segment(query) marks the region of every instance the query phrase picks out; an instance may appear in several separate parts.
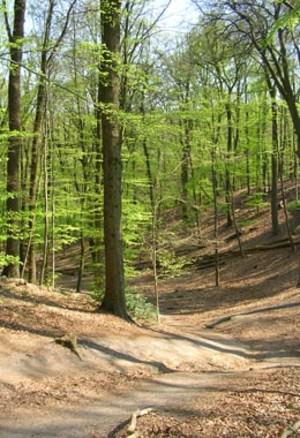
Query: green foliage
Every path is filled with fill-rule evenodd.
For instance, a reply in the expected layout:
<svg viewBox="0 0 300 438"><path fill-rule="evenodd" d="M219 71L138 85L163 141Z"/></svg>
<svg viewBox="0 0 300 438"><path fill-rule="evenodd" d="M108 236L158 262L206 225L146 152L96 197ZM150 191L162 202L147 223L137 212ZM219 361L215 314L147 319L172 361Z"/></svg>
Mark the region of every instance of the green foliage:
<svg viewBox="0 0 300 438"><path fill-rule="evenodd" d="M44 284L47 288L51 289L53 286L54 283L54 286L61 276L61 274L59 273L55 273L54 276L52 272L48 272L45 279Z"/></svg>
<svg viewBox="0 0 300 438"><path fill-rule="evenodd" d="M154 306L144 297L141 294L137 293L135 289L127 287L125 293L126 302L127 310L130 316L135 319L142 320L152 320L156 318L156 310ZM90 293L91 296L97 303L101 302L104 296L104 290L99 288L98 288Z"/></svg>
<svg viewBox="0 0 300 438"><path fill-rule="evenodd" d="M139 272L136 270L134 266L131 262L131 260L135 260L136 258L137 250L135 249L132 251L126 251L126 257L124 270L125 276L125 278L129 279L133 279L139 276Z"/></svg>
<svg viewBox="0 0 300 438"><path fill-rule="evenodd" d="M249 196L246 202L245 203L246 206L251 208L255 208L259 209L267 207L269 204L264 199L265 194L263 193L258 192L253 195Z"/></svg>
<svg viewBox="0 0 300 438"><path fill-rule="evenodd" d="M139 294L132 288L128 288L126 291L126 303L129 314L134 318L141 320L151 320L156 318L156 310L154 306L146 300L146 298Z"/></svg>
<svg viewBox="0 0 300 438"><path fill-rule="evenodd" d="M146 205L141 202L133 202L127 199L125 199L123 203L123 236L125 251L124 250L125 266L125 273L128 278L133 278L136 276L136 272L131 262L135 260L142 249L144 244L145 235L151 224L151 215Z"/></svg>
<svg viewBox="0 0 300 438"><path fill-rule="evenodd" d="M239 227L244 228L242 227L247 227L253 225L257 222L255 219L245 219L243 220L239 220L238 223Z"/></svg>
<svg viewBox="0 0 300 438"><path fill-rule="evenodd" d="M77 241L78 237L79 227L66 224L61 224L55 229L56 241L56 250L62 249L61 248L65 245L69 245Z"/></svg>
<svg viewBox="0 0 300 438"><path fill-rule="evenodd" d="M288 211L293 212L300 212L300 201L295 200L290 202L287 205L287 207Z"/></svg>
<svg viewBox="0 0 300 438"><path fill-rule="evenodd" d="M173 250L167 249L160 249L158 252L158 256L160 267L161 267L160 272L160 276L164 277L165 276L172 278L182 275L183 270L187 263L186 257L177 257Z"/></svg>
<svg viewBox="0 0 300 438"><path fill-rule="evenodd" d="M123 223L124 237L124 241L127 246L131 245L135 245L143 242L143 233L140 231L147 228L151 222L151 214L146 205L141 202L131 202L133 200L125 199L123 203Z"/></svg>
<svg viewBox="0 0 300 438"><path fill-rule="evenodd" d="M14 131L10 130L12 131L2 131L0 134L0 143L3 142L7 141L9 138L16 137L24 139L34 138L34 134L23 131Z"/></svg>
<svg viewBox="0 0 300 438"><path fill-rule="evenodd" d="M135 276L134 262L141 252L151 254L153 240L157 239L157 258L160 264L159 275L173 277L181 274L186 262L184 257L176 257L171 245L185 226L188 233L195 223L195 213L213 212L212 166L216 173L218 214L227 212L225 171L229 172L233 189L244 189L249 177L251 189L257 191L247 199L246 206L258 209L268 206L263 189L267 179L270 184L272 143L271 104L263 70L248 47L225 38L225 23L217 20L196 25L170 53L157 53L144 35L156 34L147 30L147 14L143 7L149 2L131 1L129 10L124 9L130 35L123 35L121 54L112 55L100 41L101 25L94 6L79 14L74 14L66 31L67 43L55 48L55 56L49 60L49 80L47 84L47 104L39 143L39 183L37 201L33 212L28 205L33 132L37 91L40 76L27 72L26 67L38 73L44 34L39 17L46 17L46 2L42 2L38 17L32 16L32 29L41 29L26 39L26 54L22 71L22 131L9 131L6 114L8 65L4 62L0 77L1 124L0 147L0 242L2 251L9 230L26 246L31 238L39 258L43 250L46 218L48 222L48 248L50 252L54 242L56 255L66 246L78 243L80 238L93 241L94 260L86 250L85 270L94 273L96 283L94 295L98 302L102 296L103 268L103 192L101 112L120 122L122 130L123 198L122 236L124 244L126 278ZM11 136L22 137L22 193L6 193L6 166L7 150ZM277 96L279 141L286 137L285 149L279 144L284 160L284 171L288 177L295 155L291 117L284 118L286 106ZM100 102L97 95L99 83L107 84L110 66L115 66L120 76L122 110ZM300 0L293 0L290 10L282 6L282 14L273 25L271 11L268 42L275 46L278 29L294 30L299 21ZM143 297L128 289L126 296L128 307L133 316L153 311ZM23 211L15 216L14 228L9 228L6 200L19 196ZM296 91L299 87L296 64L293 55L292 39L286 39L289 45L287 69ZM60 34L64 13L58 9L66 2L55 2L52 36ZM189 209L184 223L177 217L176 227L169 224L174 218L169 212L180 214L184 203ZM157 236L153 237L153 210L157 212ZM17 263L1 254L0 264ZM289 211L299 211L299 203L289 203ZM187 182L183 191L183 163L187 171ZM253 221L246 219L239 222L240 227L251 225ZM73 263L78 268L80 259L77 251ZM0 42L4 53L9 46L2 41L4 31ZM46 273L47 283L52 284L51 273ZM52 49L54 41L49 41L48 51ZM10 15L13 2L8 2ZM229 108L231 112L230 122L227 116ZM33 220L34 230L29 229ZM123 21L123 33L127 27Z"/></svg>
<svg viewBox="0 0 300 438"><path fill-rule="evenodd" d="M20 263L20 261L18 257L9 256L4 254L5 253L0 252L0 269L3 269L4 267L9 265L12 264L16 265Z"/></svg>
<svg viewBox="0 0 300 438"><path fill-rule="evenodd" d="M285 13L276 20L273 25L270 31L267 39L266 44L269 44L273 42L275 36L278 31L278 30L282 29L286 27L290 30L293 31L295 28L300 22L300 2L299 0L295 0L293 5L292 5L291 9L289 8L286 13ZM279 0L280 3L283 0Z"/></svg>
<svg viewBox="0 0 300 438"><path fill-rule="evenodd" d="M223 214L225 214L227 212L228 208L228 206L229 204L225 202L219 202L218 205L218 210Z"/></svg>

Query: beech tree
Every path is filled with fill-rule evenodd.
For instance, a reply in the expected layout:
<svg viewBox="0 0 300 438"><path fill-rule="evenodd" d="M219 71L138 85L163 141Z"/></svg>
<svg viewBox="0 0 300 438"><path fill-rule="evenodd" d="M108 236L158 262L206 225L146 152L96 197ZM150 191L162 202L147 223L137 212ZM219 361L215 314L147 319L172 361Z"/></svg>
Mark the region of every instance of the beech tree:
<svg viewBox="0 0 300 438"><path fill-rule="evenodd" d="M27 249L28 255L28 277L29 281L35 283L37 279L36 268L35 243L32 237L34 230L34 212L36 207L37 199L38 183L40 171L40 162L42 157L41 150L41 136L43 125L47 95L46 85L49 78L49 69L52 63L55 55L67 31L70 16L77 0L72 1L66 14L66 18L61 31L59 35L55 41L51 43L51 38L52 24L55 6L55 0L48 0L48 5L46 15L43 39L41 50L40 65L40 73L38 81L38 86L34 121L33 126L33 132L34 136L32 142L31 154L30 173L29 202L30 215L29 222L29 232L30 238Z"/></svg>
<svg viewBox="0 0 300 438"><path fill-rule="evenodd" d="M9 45L10 60L9 67L8 92L8 110L9 134L7 158L7 230L6 255L8 258L8 263L3 272L7 277L19 277L19 271L20 242L19 235L20 191L21 187L20 176L20 165L22 142L21 99L21 67L22 61L26 0L15 0L14 5L14 10L13 29L11 29L7 8L6 1L2 2Z"/></svg>
<svg viewBox="0 0 300 438"><path fill-rule="evenodd" d="M122 142L120 124L120 115L119 111L120 105L120 34L121 0L102 0L101 5L102 38L103 56L101 67L101 84L100 97L102 129L104 183L104 232L105 254L105 295L101 306L103 310L113 313L123 318L127 318L125 299L125 291L123 249L121 226L122 196L122 173L121 150Z"/></svg>
<svg viewBox="0 0 300 438"><path fill-rule="evenodd" d="M300 48L298 42L299 24L292 29L288 24L288 18L292 12L296 12L297 6L285 1L265 0L261 0L253 2L230 0L226 0L218 3L217 10L221 7L222 15L222 20L229 22L234 30L238 32L241 40L248 39L256 50L264 67L274 82L283 99L286 101L297 137L297 153L300 157L300 115L297 103L297 91L293 86L292 70L289 66L292 57L300 66Z"/></svg>

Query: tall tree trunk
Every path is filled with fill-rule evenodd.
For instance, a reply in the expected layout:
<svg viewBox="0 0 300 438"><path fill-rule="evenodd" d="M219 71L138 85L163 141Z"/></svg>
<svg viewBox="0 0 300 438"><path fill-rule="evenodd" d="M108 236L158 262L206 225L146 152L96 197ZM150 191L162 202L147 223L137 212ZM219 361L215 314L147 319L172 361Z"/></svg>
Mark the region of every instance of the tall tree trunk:
<svg viewBox="0 0 300 438"><path fill-rule="evenodd" d="M271 209L272 227L272 231L273 235L278 235L279 231L278 216L278 156L278 109L276 99L276 89L268 75L266 73L266 79L268 87L271 100L272 122L272 151L271 166L272 170L271 193Z"/></svg>
<svg viewBox="0 0 300 438"><path fill-rule="evenodd" d="M150 153L148 148L147 139L145 135L144 134L142 141L144 155L145 157L145 161L148 181L149 187L149 197L152 213L154 210L155 202L154 189L154 185L153 170L152 172ZM145 92L143 89L141 97L141 105L140 110L142 115L143 125L145 125Z"/></svg>
<svg viewBox="0 0 300 438"><path fill-rule="evenodd" d="M276 92L274 88L274 93L273 90L271 95L272 99L272 161L271 159L272 164L271 168L272 168L271 196L271 205L272 227L272 231L273 235L278 235L279 231L278 218L278 165L278 134L277 111Z"/></svg>
<svg viewBox="0 0 300 438"><path fill-rule="evenodd" d="M189 158L191 155L191 138L192 122L189 118L183 117L183 121L180 121L181 133L182 159L181 157L181 181L182 213L182 220L187 221L189 217L189 198L188 194L189 172ZM184 112L189 110L190 85L190 81L188 78L184 86L183 108Z"/></svg>
<svg viewBox="0 0 300 438"><path fill-rule="evenodd" d="M239 80L238 83L236 93L237 91L237 93L235 105L235 125L233 138L233 142L234 160L236 160L236 158L239 146L240 140L240 132L241 110L241 84ZM233 174L232 181L232 190L234 191L238 189L237 183L236 180L236 176L237 175Z"/></svg>
<svg viewBox="0 0 300 438"><path fill-rule="evenodd" d="M281 121L280 126L280 137L279 141L280 147L278 155L278 171L281 190L281 194L283 206L283 212L284 212L287 235L291 245L291 249L295 252L296 251L296 247L293 239L291 226L288 215L287 201L286 199L284 181L284 161L285 161L284 157L286 149L288 144L287 131L288 124L286 108L282 108L280 112L280 116Z"/></svg>
<svg viewBox="0 0 300 438"><path fill-rule="evenodd" d="M22 136L17 134L21 131L21 69L22 55L26 2L25 0L15 0L14 7L14 15L13 34L9 27L8 20L6 20L7 29L10 45L10 65L8 89L8 111L9 129L13 134L9 137L7 160L7 201L8 229L6 245L6 255L14 258L16 260L9 263L5 268L3 274L9 277L19 277L20 273L18 260L20 253L20 243L19 236L14 235L18 232L19 222L17 217L20 210L20 162L22 142ZM4 8L6 6L4 1Z"/></svg>
<svg viewBox="0 0 300 438"><path fill-rule="evenodd" d="M43 247L42 262L40 274L39 284L43 286L44 282L47 264L48 251L49 241L48 242L49 236L49 194L49 176L48 171L49 173L48 164L48 139L49 133L46 128L47 124L46 122L45 125L44 148L43 163L44 179L44 232Z"/></svg>
<svg viewBox="0 0 300 438"><path fill-rule="evenodd" d="M123 245L121 233L122 180L121 147L122 143L119 116L120 81L118 70L117 59L120 53L120 22L121 0L102 0L101 6L102 40L105 50L101 67L104 79L101 85L102 123L103 158L104 186L104 232L105 254L105 293L101 308L123 318L128 318L126 309L123 252Z"/></svg>
<svg viewBox="0 0 300 438"><path fill-rule="evenodd" d="M32 141L31 158L30 178L29 199L29 209L30 213L29 218L29 232L32 236L34 225L34 214L36 207L37 199L39 166L41 157L40 150L40 141L46 102L46 78L48 61L47 60L47 55L52 21L54 6L55 4L53 0L49 0L47 15L44 34L40 65L41 75L39 78L35 116L33 128L33 132L34 136ZM28 271L28 278L29 282L35 283L37 280L36 266L35 245L33 238L29 244Z"/></svg>
<svg viewBox="0 0 300 438"><path fill-rule="evenodd" d="M195 218L195 226L196 224L198 242L201 243L202 239L201 223L200 218L198 205L200 202L198 203L198 199L197 195L196 186L198 182L196 179L194 167L192 158L191 149L189 152L189 162L191 174L192 185L193 201L194 205L193 207Z"/></svg>
<svg viewBox="0 0 300 438"><path fill-rule="evenodd" d="M80 246L80 263L78 273L76 288L76 292L80 293L82 286L82 282L84 273L85 259L85 241L82 229L81 231Z"/></svg>
<svg viewBox="0 0 300 438"><path fill-rule="evenodd" d="M97 97L97 101L95 107L95 114L97 122L95 133L95 143L94 147L95 151L95 187L96 201L94 211L94 224L96 231L94 237L90 239L90 249L93 262L94 277L94 281L97 288L102 289L104 284L103 279L104 275L103 268L103 240L102 236L103 222L103 211L102 207L103 187L102 160L103 162L102 139L102 120L101 102L102 96L101 73L101 65L99 65L99 71L97 80L98 84Z"/></svg>
<svg viewBox="0 0 300 438"><path fill-rule="evenodd" d="M181 170L181 186L182 208L182 218L185 222L188 218L188 192L189 170L190 143L189 122L184 119L181 124L181 143L182 147Z"/></svg>
<svg viewBox="0 0 300 438"><path fill-rule="evenodd" d="M250 195L251 191L250 167L250 147L249 126L249 119L248 98L248 85L246 82L245 87L245 104L246 108L245 115L245 129L244 127L245 132L246 150L245 149L246 165L246 177L247 195Z"/></svg>
<svg viewBox="0 0 300 438"><path fill-rule="evenodd" d="M219 257L218 232L218 184L216 168L217 167L216 158L216 147L214 144L211 154L211 162L212 184L213 194L214 216L214 235L215 243L214 247L215 257L215 287L219 287L220 282Z"/></svg>
<svg viewBox="0 0 300 438"><path fill-rule="evenodd" d="M33 235L34 219L34 213L36 208L38 187L38 178L40 158L40 137L43 120L44 111L44 107L46 99L46 89L44 79L41 79L38 89L36 112L33 131L34 135L32 143L31 163L30 174L29 203L29 209L30 213L29 220L29 233ZM37 279L36 274L36 262L34 241L32 240L30 243L28 265L28 278L29 282L35 283Z"/></svg>
<svg viewBox="0 0 300 438"><path fill-rule="evenodd" d="M292 139L293 157L294 169L293 169L295 185L295 198L297 202L299 199L299 174L298 176L299 170L299 161L296 148L296 135L293 131L292 135Z"/></svg>
<svg viewBox="0 0 300 438"><path fill-rule="evenodd" d="M229 100L226 104L227 128L227 157L225 169L225 198L227 206L227 226L232 226L231 207L231 184L230 165L232 158L233 134L232 119L231 100L229 96Z"/></svg>

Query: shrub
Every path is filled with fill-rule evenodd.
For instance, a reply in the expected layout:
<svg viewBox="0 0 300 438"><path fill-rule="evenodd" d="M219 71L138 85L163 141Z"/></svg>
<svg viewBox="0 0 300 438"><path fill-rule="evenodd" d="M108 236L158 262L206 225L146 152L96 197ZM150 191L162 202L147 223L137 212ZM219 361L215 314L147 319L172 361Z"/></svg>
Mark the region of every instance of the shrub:
<svg viewBox="0 0 300 438"><path fill-rule="evenodd" d="M151 320L156 318L156 309L145 297L138 293L132 288L126 288L125 296L126 298L126 304L128 312L131 317L135 319L146 320ZM104 294L104 289L95 289L91 292L91 296L95 301L100 302L103 300Z"/></svg>
<svg viewBox="0 0 300 438"><path fill-rule="evenodd" d="M300 201L298 201L294 200L294 201L289 202L287 206L288 211L291 212L299 212L300 210Z"/></svg>

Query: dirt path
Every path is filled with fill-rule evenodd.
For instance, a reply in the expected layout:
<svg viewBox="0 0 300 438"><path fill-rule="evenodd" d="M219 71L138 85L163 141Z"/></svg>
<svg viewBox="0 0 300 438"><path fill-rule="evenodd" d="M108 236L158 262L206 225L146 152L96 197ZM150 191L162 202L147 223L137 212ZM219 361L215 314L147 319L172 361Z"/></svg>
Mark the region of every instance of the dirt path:
<svg viewBox="0 0 300 438"><path fill-rule="evenodd" d="M116 395L106 394L103 399L85 406L60 411L52 410L40 414L36 412L33 416L31 411L21 410L17 415L10 418L4 418L0 416L0 436L10 438L49 437L78 437L82 438L95 436L100 437L107 437L116 425L127 419L136 409L150 406L161 410L168 406L169 409L176 409L186 400L201 392L222 382L224 378L223 373L203 374L182 373L178 372L164 375L147 382L141 383L138 389L131 392Z"/></svg>
<svg viewBox="0 0 300 438"><path fill-rule="evenodd" d="M177 372L164 374L153 379L139 383L137 388L116 394L106 393L99 394L97 401L90 400L84 405L75 406L65 408L42 410L22 409L10 416L0 416L0 436L10 438L49 437L79 438L106 437L115 435L112 431L117 431L116 426L127 420L135 410L147 407L154 407L158 412L167 410L176 412L181 409L184 404L200 396L203 404L212 402L215 397L215 392L229 390L234 387L234 382L238 383L240 378L248 379L255 370L239 372L199 373L189 373ZM260 363L259 367L260 371L264 368L275 369L279 364L272 366Z"/></svg>
<svg viewBox="0 0 300 438"><path fill-rule="evenodd" d="M159 335L154 332L152 338L148 335L125 340L118 337L109 337L105 339L84 339L79 348L84 361L91 366L93 356L94 363L98 362L104 366L128 368L133 365L144 365L157 368L158 375L141 379L115 393L106 391L102 388L93 388L92 394L76 404L44 408L42 404L33 408L21 407L9 415L0 416L0 436L5 438L54 437L70 437L90 438L115 436L116 426L127 420L135 410L153 406L158 412L170 411L179 412L193 400L201 398L201 406L214 404L216 400L216 393L220 395L242 385L241 380L249 382L260 374L288 365L300 368L300 358L287 352L283 358L282 353L262 356L258 350L251 348L227 335L212 333L208 330L204 331L196 327L185 332L181 329L180 333L163 330ZM35 373L39 364L46 364L46 358L55 353L57 347L52 344L40 349L40 357L34 356ZM71 353L66 352L66 359L61 359L60 367L69 366L73 373L77 374L76 360ZM19 355L17 363L23 363L23 372L32 369L27 360L27 368ZM78 362L80 369L84 372L84 364ZM290 311L296 309L283 308ZM183 373L180 369L188 370ZM204 372L200 369L211 370ZM212 371L219 368L219 372ZM249 320L245 323L249 325Z"/></svg>

